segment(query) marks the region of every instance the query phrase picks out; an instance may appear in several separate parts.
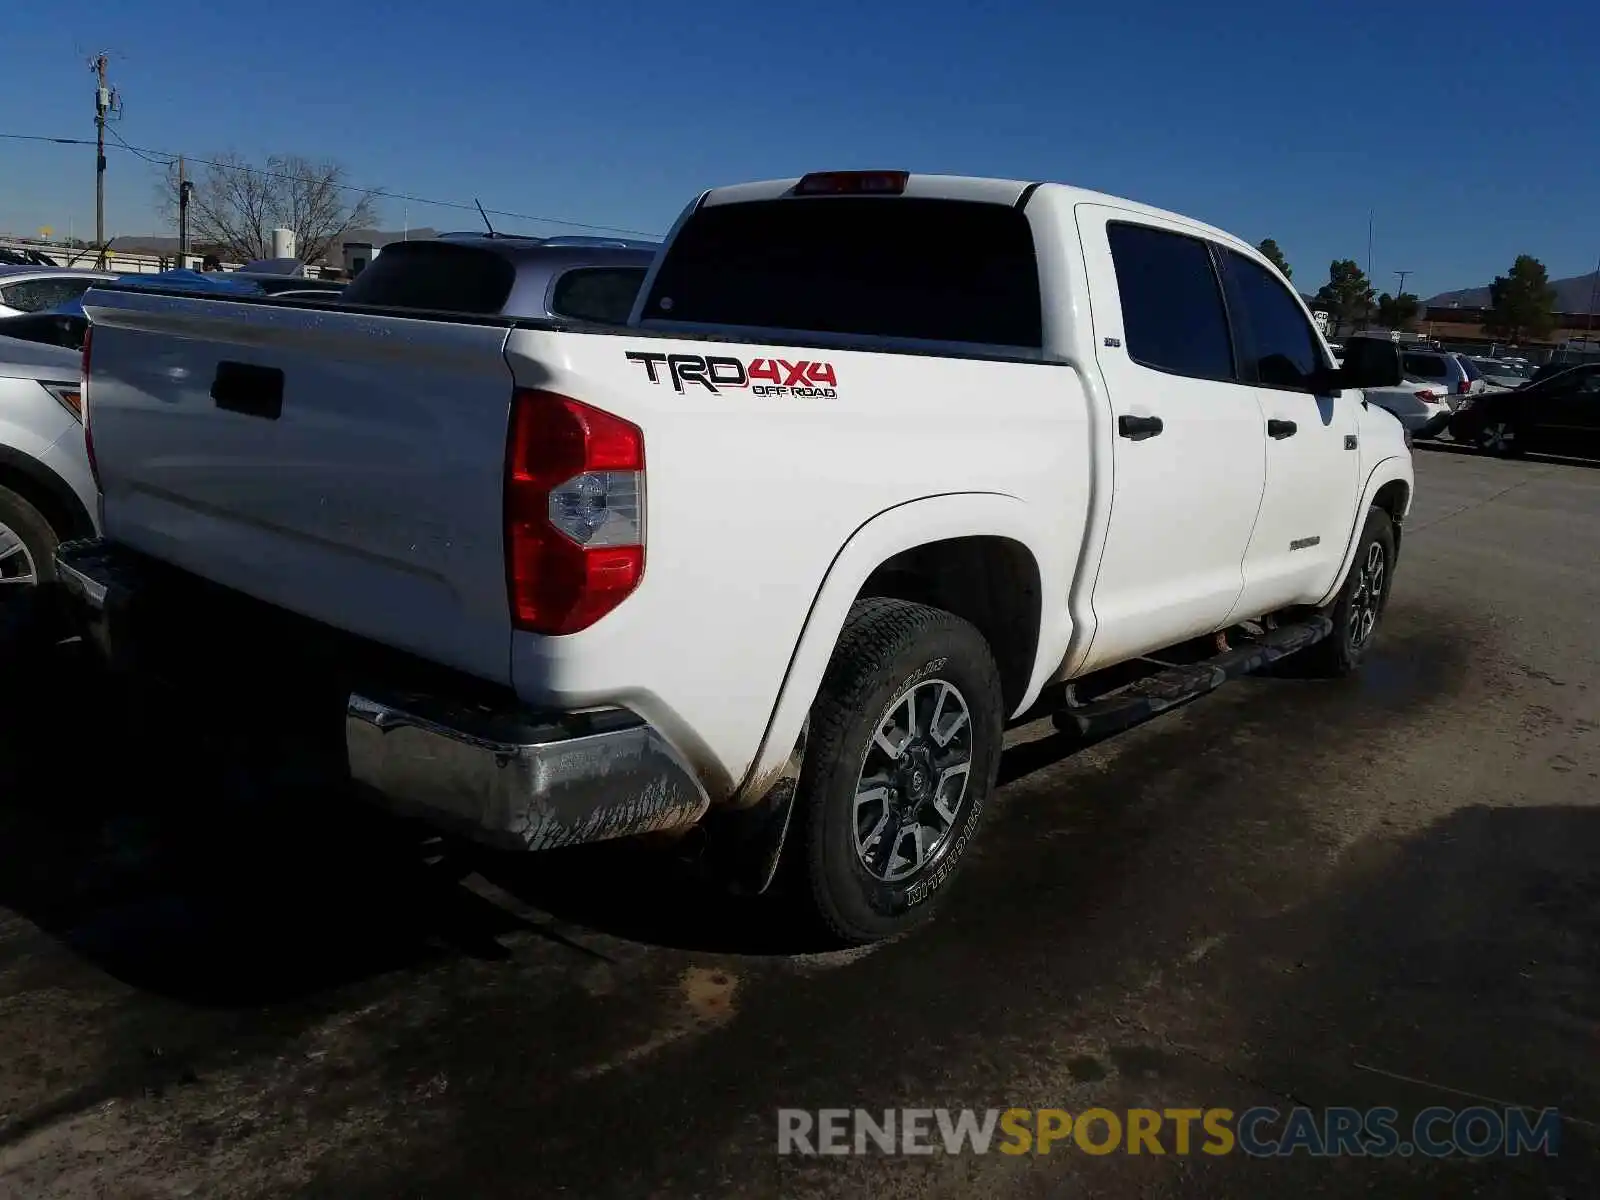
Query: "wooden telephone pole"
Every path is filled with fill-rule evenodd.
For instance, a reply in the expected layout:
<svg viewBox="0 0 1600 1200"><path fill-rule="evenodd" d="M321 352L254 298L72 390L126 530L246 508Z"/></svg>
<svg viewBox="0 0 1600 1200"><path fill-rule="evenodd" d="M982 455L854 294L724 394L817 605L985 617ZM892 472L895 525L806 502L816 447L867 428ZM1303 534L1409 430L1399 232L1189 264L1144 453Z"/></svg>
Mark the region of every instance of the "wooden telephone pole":
<svg viewBox="0 0 1600 1200"><path fill-rule="evenodd" d="M107 81L108 56L101 52L89 62L90 70L96 74L95 113L97 159L96 164L96 235L97 265L103 270L106 266L106 245L104 221L104 184L107 161L105 151L105 131L108 115L119 107L119 99Z"/></svg>
<svg viewBox="0 0 1600 1200"><path fill-rule="evenodd" d="M178 161L178 249L176 266L180 269L188 269L189 239L188 213L193 184L187 179L184 158L180 154Z"/></svg>

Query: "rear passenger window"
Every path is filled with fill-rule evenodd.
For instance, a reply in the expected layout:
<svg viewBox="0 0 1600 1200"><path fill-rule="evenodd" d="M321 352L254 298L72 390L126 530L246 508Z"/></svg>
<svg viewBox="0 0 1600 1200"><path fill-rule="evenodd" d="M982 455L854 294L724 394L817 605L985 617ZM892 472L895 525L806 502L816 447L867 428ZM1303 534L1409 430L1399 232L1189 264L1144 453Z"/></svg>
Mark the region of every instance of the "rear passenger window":
<svg viewBox="0 0 1600 1200"><path fill-rule="evenodd" d="M703 207L684 224L662 259L646 310L648 317L679 322L1038 349L1042 344L1042 306L1034 244L1027 216L1012 205L913 197L832 197L749 202Z"/></svg>
<svg viewBox="0 0 1600 1200"><path fill-rule="evenodd" d="M476 315L499 315L509 296L517 274L511 262L493 252L443 241L414 241L387 245L339 296L345 304L422 309Z"/></svg>
<svg viewBox="0 0 1600 1200"><path fill-rule="evenodd" d="M1437 355L1417 354L1403 354L1403 369L1407 375L1424 378L1442 378L1448 375L1448 369L1442 357Z"/></svg>
<svg viewBox="0 0 1600 1200"><path fill-rule="evenodd" d="M1226 249L1228 268L1236 286L1242 326L1248 331L1250 362L1245 364L1244 377L1270 387L1308 389L1315 383L1314 376L1325 366L1314 329L1298 303L1272 273L1252 259Z"/></svg>
<svg viewBox="0 0 1600 1200"><path fill-rule="evenodd" d="M1108 225L1108 235L1120 294L1126 347L1132 360L1155 369L1197 378L1230 379L1234 377L1233 351L1220 286L1207 247L1198 239L1146 226L1117 222Z"/></svg>
<svg viewBox="0 0 1600 1200"><path fill-rule="evenodd" d="M558 280L552 293L551 310L554 315L587 321L618 325L626 324L638 292L646 274L646 268L642 267L603 267L575 268L564 273Z"/></svg>

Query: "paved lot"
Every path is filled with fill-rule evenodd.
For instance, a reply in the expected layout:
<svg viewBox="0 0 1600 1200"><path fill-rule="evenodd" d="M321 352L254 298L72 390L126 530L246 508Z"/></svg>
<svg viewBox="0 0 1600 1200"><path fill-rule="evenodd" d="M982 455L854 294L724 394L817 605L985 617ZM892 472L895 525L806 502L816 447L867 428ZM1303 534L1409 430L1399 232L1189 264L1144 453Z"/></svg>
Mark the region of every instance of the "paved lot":
<svg viewBox="0 0 1600 1200"><path fill-rule="evenodd" d="M792 1196L1381 1195L1594 1196L1600 1180L1600 469L1435 450L1419 454L1419 492L1380 654L1362 678L1337 684L1252 679L1118 740L1064 758L1044 727L1022 731L1004 766L1008 782L945 918L923 935L867 953L793 955L763 932L760 911L672 887L619 852L471 864L271 773L266 751L229 772L206 717L231 710L225 694L184 713L146 708L137 726L99 707L83 682L12 704L0 732L0 1194L23 1196ZM778 1107L1204 1107L1473 1104L1475 1098L1563 1109L1560 1157L1464 1162L1092 1156L1065 1147L1046 1157L780 1158L774 1152Z"/></svg>

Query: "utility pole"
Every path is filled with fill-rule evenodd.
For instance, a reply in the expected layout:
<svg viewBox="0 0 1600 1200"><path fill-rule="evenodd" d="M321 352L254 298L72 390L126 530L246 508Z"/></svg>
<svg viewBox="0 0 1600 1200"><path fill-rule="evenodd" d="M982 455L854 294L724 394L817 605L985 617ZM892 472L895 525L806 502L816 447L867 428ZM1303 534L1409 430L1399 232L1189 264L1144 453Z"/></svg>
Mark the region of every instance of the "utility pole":
<svg viewBox="0 0 1600 1200"><path fill-rule="evenodd" d="M1597 261L1596 269L1591 288L1586 325L1586 331L1590 336L1591 343L1594 329L1594 318L1596 307L1597 294L1600 294L1600 261Z"/></svg>
<svg viewBox="0 0 1600 1200"><path fill-rule="evenodd" d="M193 185L186 177L184 157L180 155L178 161L178 269L187 269L189 248L188 212Z"/></svg>
<svg viewBox="0 0 1600 1200"><path fill-rule="evenodd" d="M107 71L108 59L106 53L100 53L90 62L90 69L95 72L97 79L95 98L95 121L97 137L96 188L96 232L97 266L104 270L106 266L106 258L104 224L104 179L107 162L105 152L105 129L108 112L112 109L114 98L107 81Z"/></svg>
<svg viewBox="0 0 1600 1200"><path fill-rule="evenodd" d="M1404 294L1405 277L1415 272L1411 270L1397 270L1393 272L1399 277L1399 283L1396 296Z"/></svg>

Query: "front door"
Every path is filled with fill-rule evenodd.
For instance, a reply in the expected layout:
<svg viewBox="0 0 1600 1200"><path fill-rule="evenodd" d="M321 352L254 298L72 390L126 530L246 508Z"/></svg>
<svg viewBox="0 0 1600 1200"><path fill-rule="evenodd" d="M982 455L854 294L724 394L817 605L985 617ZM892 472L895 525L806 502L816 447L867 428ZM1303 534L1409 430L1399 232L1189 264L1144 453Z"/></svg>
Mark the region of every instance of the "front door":
<svg viewBox="0 0 1600 1200"><path fill-rule="evenodd" d="M1097 629L1080 671L1096 669L1220 627L1235 605L1243 584L1242 562L1262 496L1267 439L1255 390L1237 383L1233 343L1212 247L1201 235L1176 222L1098 205L1079 205L1077 211L1089 283L1097 363L1111 401L1113 488L1109 525L1092 595Z"/></svg>
<svg viewBox="0 0 1600 1200"><path fill-rule="evenodd" d="M1333 586L1353 526L1360 487L1359 414L1362 397L1357 389L1342 393L1328 388L1324 375L1331 364L1305 307L1267 266L1234 249L1222 251L1231 313L1242 345L1242 375L1253 382L1267 439L1264 497L1244 561L1244 586L1230 618L1235 621L1257 617L1286 606L1316 602Z"/></svg>

